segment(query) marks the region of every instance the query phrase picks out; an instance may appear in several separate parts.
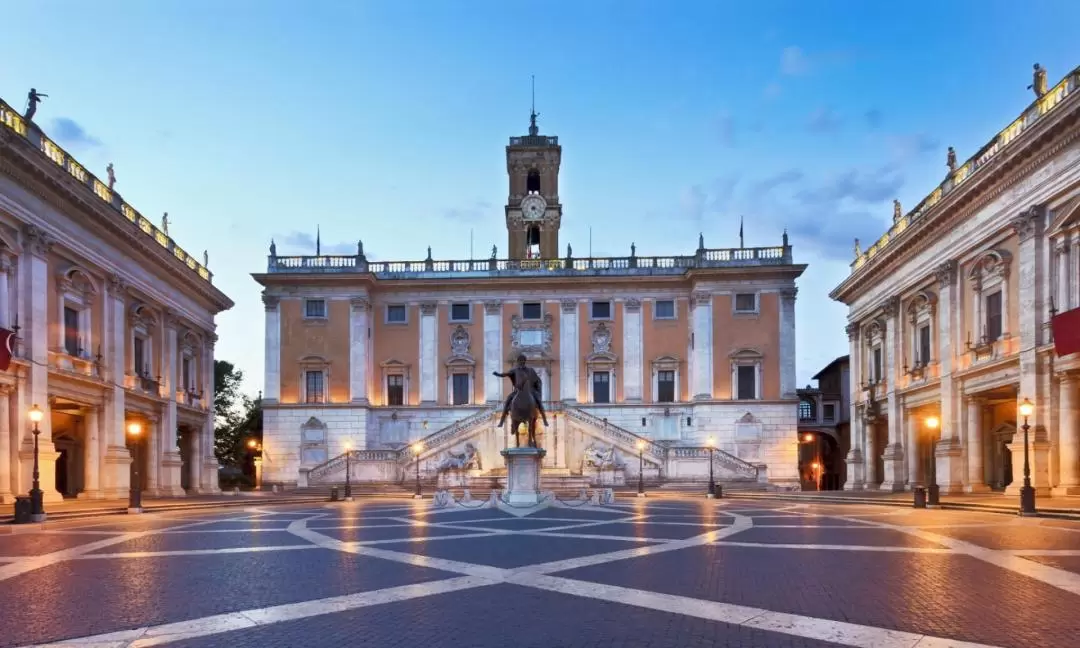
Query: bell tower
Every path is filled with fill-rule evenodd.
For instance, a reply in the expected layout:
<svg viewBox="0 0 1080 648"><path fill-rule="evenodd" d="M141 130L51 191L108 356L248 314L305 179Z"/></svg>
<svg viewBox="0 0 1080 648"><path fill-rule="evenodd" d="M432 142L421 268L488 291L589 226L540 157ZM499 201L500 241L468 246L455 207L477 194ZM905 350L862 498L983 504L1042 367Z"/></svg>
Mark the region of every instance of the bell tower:
<svg viewBox="0 0 1080 648"><path fill-rule="evenodd" d="M549 259L559 258L559 245L558 234L561 223L562 209L558 194L558 182L561 157L561 149L556 136L540 135L536 120L535 101L530 118L529 134L525 136L511 137L506 148L507 169L509 180L509 195L505 210L508 235L508 259L517 260L534 258Z"/></svg>

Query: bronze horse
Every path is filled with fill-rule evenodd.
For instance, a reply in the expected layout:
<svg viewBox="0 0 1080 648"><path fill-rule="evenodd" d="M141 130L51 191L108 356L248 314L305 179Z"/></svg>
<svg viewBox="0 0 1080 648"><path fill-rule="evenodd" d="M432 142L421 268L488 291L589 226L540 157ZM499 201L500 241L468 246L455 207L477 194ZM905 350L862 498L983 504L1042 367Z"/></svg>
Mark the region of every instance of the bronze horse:
<svg viewBox="0 0 1080 648"><path fill-rule="evenodd" d="M517 365L505 373L493 372L494 376L509 377L515 388L515 392L509 400L508 407L511 420L511 426L515 439L515 446L520 448L520 440L519 427L523 422L528 424L527 446L532 448L538 447L536 437L536 423L538 417L543 417L545 427L547 423L546 416L536 397L541 387L539 375L531 368L526 366L523 357L519 357Z"/></svg>

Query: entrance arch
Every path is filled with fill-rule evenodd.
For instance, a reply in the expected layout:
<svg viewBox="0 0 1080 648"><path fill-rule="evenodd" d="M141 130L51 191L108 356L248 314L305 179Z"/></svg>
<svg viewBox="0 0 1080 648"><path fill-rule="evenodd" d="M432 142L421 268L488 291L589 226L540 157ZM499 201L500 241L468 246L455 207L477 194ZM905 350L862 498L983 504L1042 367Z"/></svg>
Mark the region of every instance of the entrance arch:
<svg viewBox="0 0 1080 648"><path fill-rule="evenodd" d="M987 483L992 489L1002 490L1011 484L1014 478L1012 471L1012 453L1008 446L1012 443L1016 430L1016 423L1004 423L994 428L990 433L989 442L984 453L984 471Z"/></svg>

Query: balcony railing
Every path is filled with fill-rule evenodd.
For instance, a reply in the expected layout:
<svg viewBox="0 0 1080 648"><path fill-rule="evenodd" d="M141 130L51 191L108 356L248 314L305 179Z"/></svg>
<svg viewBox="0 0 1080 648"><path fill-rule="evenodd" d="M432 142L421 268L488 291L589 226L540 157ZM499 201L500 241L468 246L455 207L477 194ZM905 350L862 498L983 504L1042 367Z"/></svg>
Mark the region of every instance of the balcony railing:
<svg viewBox="0 0 1080 648"><path fill-rule="evenodd" d="M212 283L212 273L201 263L181 248L165 233L158 228L125 201L107 184L89 172L61 147L47 137L37 124L27 121L7 103L0 99L0 124L27 141L32 146L38 149L51 161L68 172L74 181L83 185L99 200L111 207L118 215L128 221L203 279Z"/></svg>
<svg viewBox="0 0 1080 648"><path fill-rule="evenodd" d="M791 245L772 247L717 249L702 249L690 256L669 256L533 259L437 260L376 262L367 260L363 255L278 256L272 253L268 258L268 273L370 273L381 279L446 277L541 276L670 275L680 275L692 269L789 265L793 263Z"/></svg>
<svg viewBox="0 0 1080 648"><path fill-rule="evenodd" d="M913 209L896 221L889 231L865 250L856 249L856 255L850 270L855 273L888 247L891 243L909 228L921 226L941 199L968 181L1006 148L1026 133L1044 116L1049 113L1080 87L1080 68L1076 68L1044 95L1031 104L1020 116L984 146L971 158L948 174L945 180Z"/></svg>

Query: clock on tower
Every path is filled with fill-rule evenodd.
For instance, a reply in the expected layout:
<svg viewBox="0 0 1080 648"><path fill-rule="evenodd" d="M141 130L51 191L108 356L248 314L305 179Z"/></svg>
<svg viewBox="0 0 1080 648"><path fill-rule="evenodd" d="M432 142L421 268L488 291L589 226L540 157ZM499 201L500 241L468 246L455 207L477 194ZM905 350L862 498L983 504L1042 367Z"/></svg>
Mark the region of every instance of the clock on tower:
<svg viewBox="0 0 1080 648"><path fill-rule="evenodd" d="M558 196L558 177L561 160L561 149L556 136L540 135L536 122L537 113L532 111L528 136L511 137L506 149L509 190L506 213L510 259L558 259L559 251L558 232L561 224L562 208Z"/></svg>

